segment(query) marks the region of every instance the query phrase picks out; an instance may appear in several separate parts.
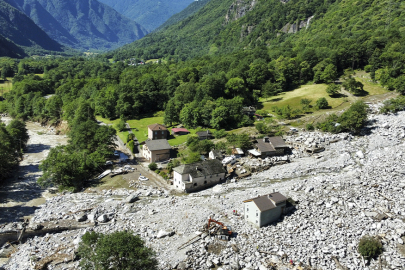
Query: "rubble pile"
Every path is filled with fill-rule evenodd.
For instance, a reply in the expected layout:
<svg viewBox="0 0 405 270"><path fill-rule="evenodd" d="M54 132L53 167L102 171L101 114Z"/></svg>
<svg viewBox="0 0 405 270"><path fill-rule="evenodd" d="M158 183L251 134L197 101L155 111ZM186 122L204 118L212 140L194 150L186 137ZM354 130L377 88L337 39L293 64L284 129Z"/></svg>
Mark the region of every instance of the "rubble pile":
<svg viewBox="0 0 405 270"><path fill-rule="evenodd" d="M106 233L122 230L130 230L137 234L156 251L161 269L209 269L215 267L219 269L270 269L271 265L285 265L291 260L297 265L311 266L315 269L338 269L337 262L348 269L403 269L405 262L404 242L405 238L405 143L404 139L405 111L394 115L371 115L368 127L364 129L362 136L354 137L347 134L334 135L312 132L289 137L291 141L304 143L313 138L311 144L327 146L319 159L307 156L253 175L240 181L219 185L213 188L186 195L170 195L168 191L148 188L134 191L124 189L61 195L47 200L46 204L36 211L30 225L69 220L73 222L90 223L94 221L95 226L29 239L13 254L5 269L31 269L31 265L57 253L68 258L73 257L82 235L89 230ZM243 219L243 201L255 197L273 192L274 189L298 202L296 209L279 221L259 229ZM357 250L360 238L366 235L379 237L383 243L384 251L379 260L363 260ZM204 234L196 238L196 232L201 232L209 217L216 219L231 227L236 234L230 241L222 241ZM49 263L49 269L77 269L78 262L67 259L63 262ZM190 240L190 244L179 250L179 248Z"/></svg>

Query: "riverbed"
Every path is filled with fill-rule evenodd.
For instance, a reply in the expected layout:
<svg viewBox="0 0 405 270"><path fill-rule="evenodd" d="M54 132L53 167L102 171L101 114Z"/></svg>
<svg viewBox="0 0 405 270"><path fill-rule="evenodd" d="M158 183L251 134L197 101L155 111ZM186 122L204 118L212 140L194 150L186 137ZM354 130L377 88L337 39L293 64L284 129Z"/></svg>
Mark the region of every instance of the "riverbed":
<svg viewBox="0 0 405 270"><path fill-rule="evenodd" d="M0 226L7 223L19 221L33 214L37 207L45 203L46 199L53 196L53 190L41 188L35 181L43 174L39 169L39 165L47 156L51 148L60 145L66 145L68 140L67 135L55 135L55 130L42 126L38 123L31 122L27 122L26 125L30 137L21 162L19 168L14 177L0 187ZM1 120L7 123L13 119L4 117Z"/></svg>

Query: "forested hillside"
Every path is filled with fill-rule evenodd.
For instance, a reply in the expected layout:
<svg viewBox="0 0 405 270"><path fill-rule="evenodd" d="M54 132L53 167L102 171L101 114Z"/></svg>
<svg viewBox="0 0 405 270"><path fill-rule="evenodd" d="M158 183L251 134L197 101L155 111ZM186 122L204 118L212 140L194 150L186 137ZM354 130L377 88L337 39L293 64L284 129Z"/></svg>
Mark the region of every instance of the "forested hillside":
<svg viewBox="0 0 405 270"><path fill-rule="evenodd" d="M84 1L76 0L6 0L12 5L22 11L28 16L52 38L62 44L80 50L108 50L113 49L141 38L147 33L145 29L135 22L123 16L113 9L95 0Z"/></svg>
<svg viewBox="0 0 405 270"><path fill-rule="evenodd" d="M0 33L4 38L0 41L2 45L0 50L1 56L20 57L27 55L22 48L29 49L32 51L43 51L47 50L54 51L63 51L62 46L52 39L28 17L23 13L4 1L0 0Z"/></svg>
<svg viewBox="0 0 405 270"><path fill-rule="evenodd" d="M6 95L7 101L0 103L0 111L8 111L12 116L43 121L57 121L62 118L70 119L81 100L88 100L97 115L112 119L121 118L138 118L164 109L166 124L182 123L189 127L203 126L217 129L238 127L250 124L251 120L240 113L242 106L258 104L259 98L274 96L281 92L291 91L308 82L327 83L334 89L334 82L341 74L351 74L350 69L366 69L373 81L377 81L390 90L405 88L405 70L404 3L392 0L388 10L383 0L366 0L356 4L354 0L326 1L315 0L309 3L301 0L292 0L285 4L274 1L240 1L232 6L232 1L221 1L211 0L207 5L194 15L160 33L156 33L133 46L149 42L156 37L162 38L178 28L179 36L184 35L184 42L175 39L157 39L153 46L132 50L128 47L113 54L116 59L130 58L138 53L150 52L150 57L167 56L159 63L140 66L129 65L132 61L121 61L111 64L107 54L94 59L77 58L34 61L25 59L19 63L12 91ZM355 95L363 95L362 85L348 75L343 87ZM299 24L314 15L309 26L304 27L296 33L287 34L294 23ZM230 35L247 24L257 23L246 36ZM185 61L179 61L188 52L192 55L207 54ZM219 41L205 51L204 47L211 39ZM43 78L29 74L45 72ZM51 99L43 99L47 94L56 94ZM280 112L284 115L283 110L293 110L297 108L280 108ZM189 47L190 40L200 41ZM273 9L263 9L270 4L274 4ZM197 52L194 47L202 50ZM183 32L186 27L189 32Z"/></svg>
<svg viewBox="0 0 405 270"><path fill-rule="evenodd" d="M132 19L141 25L150 32L157 28L173 15L181 11L195 0L178 0L174 1L170 0L123 0L119 1L113 0L100 0L100 2L104 3L112 7L119 12L129 18Z"/></svg>
<svg viewBox="0 0 405 270"><path fill-rule="evenodd" d="M200 1L195 1L191 3L191 4L181 11L175 14L168 19L161 25L157 28L157 32L167 27L185 19L190 16L194 14L207 4L210 0L198 0Z"/></svg>

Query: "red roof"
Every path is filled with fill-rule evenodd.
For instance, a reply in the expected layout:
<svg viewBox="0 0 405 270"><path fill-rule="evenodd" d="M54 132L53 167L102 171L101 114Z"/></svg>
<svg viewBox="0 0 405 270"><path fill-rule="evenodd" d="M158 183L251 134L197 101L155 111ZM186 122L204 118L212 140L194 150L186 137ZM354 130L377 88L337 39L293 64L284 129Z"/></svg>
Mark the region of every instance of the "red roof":
<svg viewBox="0 0 405 270"><path fill-rule="evenodd" d="M172 132L176 133L181 132L185 132L190 133L186 128L172 128Z"/></svg>

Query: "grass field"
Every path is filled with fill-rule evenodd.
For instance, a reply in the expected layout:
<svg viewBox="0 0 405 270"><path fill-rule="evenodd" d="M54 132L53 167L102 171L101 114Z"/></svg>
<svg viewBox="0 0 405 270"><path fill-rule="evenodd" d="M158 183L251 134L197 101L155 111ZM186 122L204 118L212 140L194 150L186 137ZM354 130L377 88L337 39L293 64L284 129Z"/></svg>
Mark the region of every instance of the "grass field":
<svg viewBox="0 0 405 270"><path fill-rule="evenodd" d="M301 99L307 98L312 100L311 105L314 106L316 102L316 100L322 97L326 98L331 108L327 111L333 111L337 106L339 110L345 107L345 103L350 102L374 95L379 95L389 92L380 85L371 81L369 74L363 71L358 71L355 75L356 80L361 81L364 85L364 90L369 94L361 98L350 94L346 96L335 97L333 98L329 96L326 92L327 84L320 84L304 85L297 89L292 91L281 93L277 96L266 99L259 100L262 102L264 110L270 110L274 106L281 107L289 105L293 108L297 108L301 109L302 107L300 104ZM323 110L318 112L322 113Z"/></svg>
<svg viewBox="0 0 405 270"><path fill-rule="evenodd" d="M96 118L97 120L102 122L106 124L112 124L112 125L115 129L115 126L120 120L121 119L111 120L103 118L100 116L96 116ZM125 143L127 138L128 132L129 131L119 132L117 129L117 134L121 140Z"/></svg>
<svg viewBox="0 0 405 270"><path fill-rule="evenodd" d="M12 89L12 78L7 78L7 81L4 81L0 80L0 97L3 93L4 94L8 92Z"/></svg>
<svg viewBox="0 0 405 270"><path fill-rule="evenodd" d="M270 98L266 100L261 100L263 105L263 110L270 110L274 106L281 107L289 105L293 108L297 108L301 109L300 103L301 99L306 98L312 100L310 105L314 106L316 102L319 98L325 97L332 108L334 108L345 102L345 97L332 98L325 92L327 85L325 84L314 84L312 85L304 85L297 89L292 91L281 93L274 97Z"/></svg>

